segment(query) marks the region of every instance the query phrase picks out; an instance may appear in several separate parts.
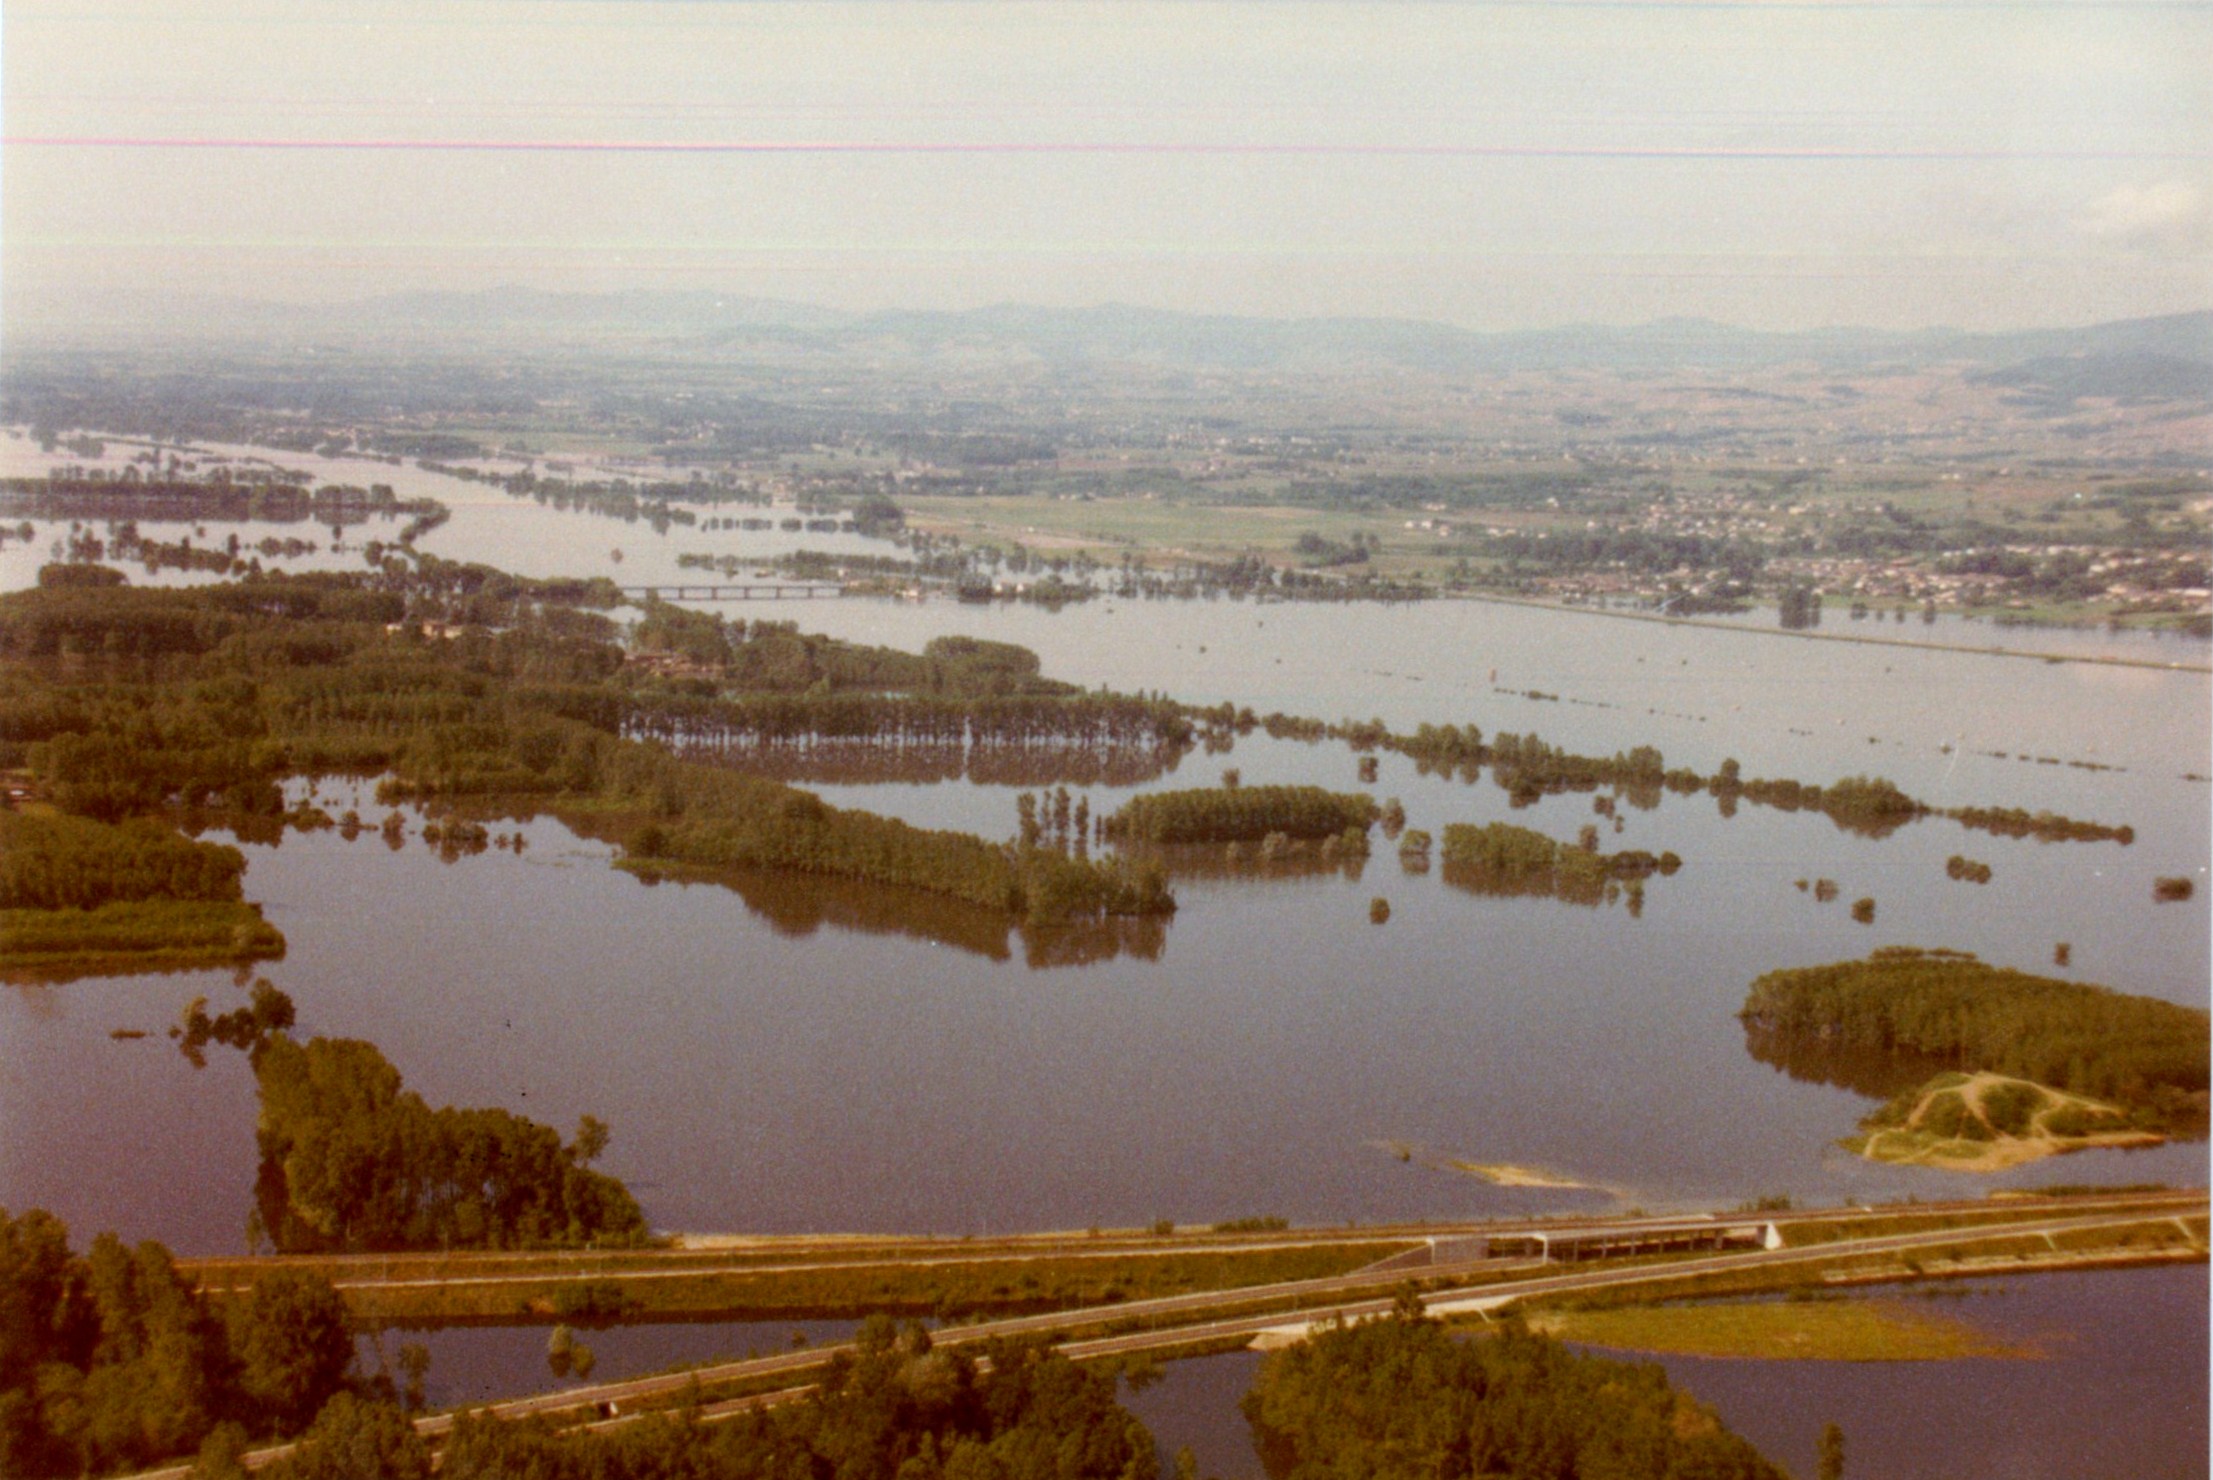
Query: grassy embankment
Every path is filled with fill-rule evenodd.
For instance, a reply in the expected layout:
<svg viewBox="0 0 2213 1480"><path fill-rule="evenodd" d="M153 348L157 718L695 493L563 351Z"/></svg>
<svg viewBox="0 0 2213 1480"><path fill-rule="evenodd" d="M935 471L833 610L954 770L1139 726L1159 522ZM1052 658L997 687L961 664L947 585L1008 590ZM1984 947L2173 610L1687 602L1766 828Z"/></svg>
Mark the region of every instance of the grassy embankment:
<svg viewBox="0 0 2213 1480"><path fill-rule="evenodd" d="M0 980L11 983L75 979L84 976L192 970L280 959L287 949L283 935L263 919L258 905L239 901L148 900L112 903L88 910L0 909Z"/></svg>
<svg viewBox="0 0 2213 1480"><path fill-rule="evenodd" d="M0 811L0 981L50 981L103 973L195 969L281 958L285 939L241 893L244 857L236 848L186 839L148 822L121 826L59 814L44 802Z"/></svg>
<svg viewBox="0 0 2213 1480"><path fill-rule="evenodd" d="M2003 1341L1967 1323L1890 1299L1833 1299L1698 1303L1540 1312L1530 1318L1532 1328L1571 1342L1635 1352L1735 1359L1865 1361L1927 1361L1979 1357L2027 1357L2041 1354L2033 1345Z"/></svg>
<svg viewBox="0 0 2213 1480"><path fill-rule="evenodd" d="M342 1265L331 1268L352 1314L361 1322L502 1322L562 1319L834 1319L882 1312L899 1315L1015 1314L1321 1278L1348 1273L1406 1248L1403 1241L1236 1250L1197 1249L963 1259L948 1249L901 1261L826 1262L814 1267L783 1261L765 1269L726 1259L708 1268L611 1261L590 1277L578 1277L573 1262L560 1272L483 1274L479 1266L406 1263L393 1281L355 1281ZM211 1288L239 1291L265 1272L302 1265L302 1261L230 1261L195 1268Z"/></svg>

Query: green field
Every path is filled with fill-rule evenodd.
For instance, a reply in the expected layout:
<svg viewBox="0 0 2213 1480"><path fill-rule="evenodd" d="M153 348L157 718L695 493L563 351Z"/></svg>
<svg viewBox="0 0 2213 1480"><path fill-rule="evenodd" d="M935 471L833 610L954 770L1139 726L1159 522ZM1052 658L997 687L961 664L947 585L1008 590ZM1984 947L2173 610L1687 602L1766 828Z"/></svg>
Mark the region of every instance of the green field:
<svg viewBox="0 0 2213 1480"><path fill-rule="evenodd" d="M1627 1307L1602 1310L1545 1312L1531 1317L1531 1326L1567 1341L1636 1352L1739 1359L1861 1361L1940 1361L1971 1357L2025 1357L2038 1355L2034 1348L2004 1342L1967 1323L1891 1299L1826 1299Z"/></svg>

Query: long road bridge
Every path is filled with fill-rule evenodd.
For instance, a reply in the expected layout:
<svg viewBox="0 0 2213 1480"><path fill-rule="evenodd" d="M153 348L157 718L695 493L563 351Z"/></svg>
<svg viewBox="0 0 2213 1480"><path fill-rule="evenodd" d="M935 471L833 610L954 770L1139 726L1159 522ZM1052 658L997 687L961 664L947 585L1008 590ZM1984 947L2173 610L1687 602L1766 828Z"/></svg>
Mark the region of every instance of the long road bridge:
<svg viewBox="0 0 2213 1480"><path fill-rule="evenodd" d="M738 583L677 583L618 587L624 596L633 599L657 598L674 601L739 601L833 598L843 595L843 587L835 583L754 581Z"/></svg>

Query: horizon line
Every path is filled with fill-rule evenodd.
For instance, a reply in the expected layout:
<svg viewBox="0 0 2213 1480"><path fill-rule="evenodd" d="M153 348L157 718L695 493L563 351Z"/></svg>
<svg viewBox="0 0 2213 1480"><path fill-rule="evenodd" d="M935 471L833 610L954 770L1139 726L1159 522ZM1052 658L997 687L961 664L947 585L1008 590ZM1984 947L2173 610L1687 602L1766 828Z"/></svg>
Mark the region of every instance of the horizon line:
<svg viewBox="0 0 2213 1480"><path fill-rule="evenodd" d="M160 135L0 135L0 148L64 148L115 150L225 150L287 152L590 153L735 155L777 154L1121 156L1500 158L1628 160L1761 160L1823 162L2213 160L2213 149L2103 149L2037 150L1958 148L1902 149L1768 146L1505 145L1307 142L1277 143L1101 141L1089 140L991 142L864 140L510 140L475 138L368 138Z"/></svg>

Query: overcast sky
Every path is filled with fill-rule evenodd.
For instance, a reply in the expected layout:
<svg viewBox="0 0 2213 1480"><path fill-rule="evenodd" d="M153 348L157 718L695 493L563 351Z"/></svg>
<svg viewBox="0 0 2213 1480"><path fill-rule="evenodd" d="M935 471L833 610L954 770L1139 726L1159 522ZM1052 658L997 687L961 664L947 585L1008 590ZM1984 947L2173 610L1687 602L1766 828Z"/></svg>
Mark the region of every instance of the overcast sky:
<svg viewBox="0 0 2213 1480"><path fill-rule="evenodd" d="M1701 314L1755 327L2065 324L2213 306L2213 9L2203 4L1157 4L683 3L7 0L0 10L0 311L21 326L144 293L340 300L415 289L697 287L855 308L1120 303L1272 315L1395 315L1498 328Z"/></svg>

